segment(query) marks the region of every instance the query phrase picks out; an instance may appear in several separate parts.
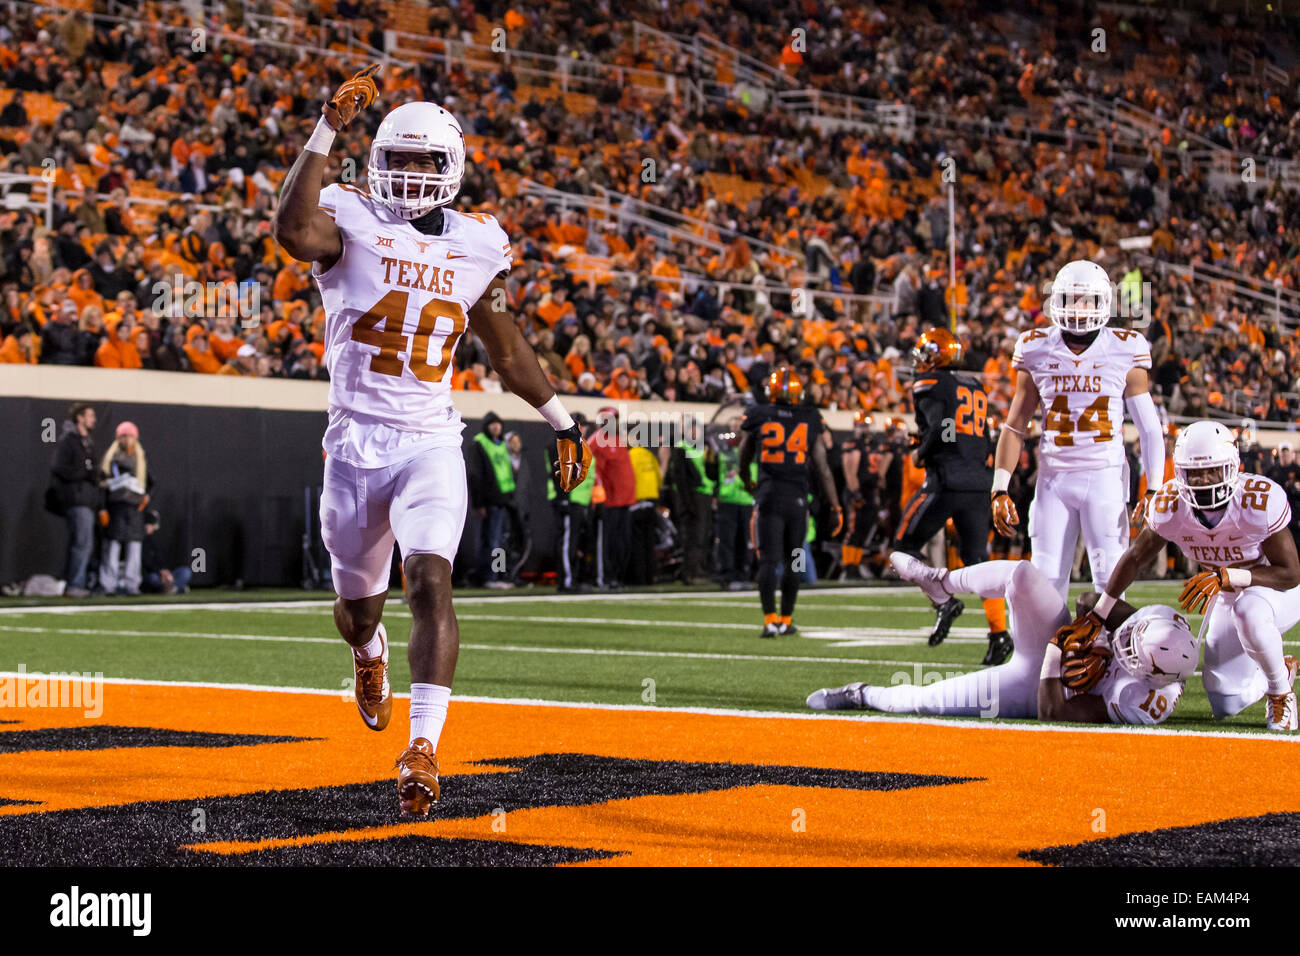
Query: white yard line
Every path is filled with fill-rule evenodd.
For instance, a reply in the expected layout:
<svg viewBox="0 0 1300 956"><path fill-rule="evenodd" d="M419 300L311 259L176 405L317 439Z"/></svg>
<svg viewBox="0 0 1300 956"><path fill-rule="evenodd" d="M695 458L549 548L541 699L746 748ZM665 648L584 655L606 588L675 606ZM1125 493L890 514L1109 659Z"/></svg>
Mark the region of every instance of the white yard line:
<svg viewBox="0 0 1300 956"><path fill-rule="evenodd" d="M736 654L712 652L666 651L607 648L589 648L463 643L460 649L477 651L675 659L692 659L795 663L821 663L970 669L980 665L969 663L890 660L819 656ZM344 648L340 638L210 633L203 632L63 629L0 625L0 632L43 633L71 635L149 637L165 638L169 640L190 638L195 639L287 643L328 644ZM393 641L388 645L393 648L405 648L406 642Z"/></svg>
<svg viewBox="0 0 1300 956"><path fill-rule="evenodd" d="M748 710L736 709L599 703L522 698L502 698L456 695L454 701L491 705L536 707L540 706L601 711L651 712L762 719L781 719L854 722L865 725L870 723L913 724L950 728L955 730L986 729L1026 732L1112 734L1174 736L1214 739L1247 740L1287 744L1300 744L1300 735L1170 729L1159 727L1103 725L1091 726L1068 726L1027 721L1011 721L965 718L914 717L878 714L845 714ZM174 687L339 696L340 689L285 687L250 684L153 680L123 678L102 678L104 684ZM0 671L0 678L36 676L32 672L23 673ZM393 694L400 698L409 698L409 694Z"/></svg>

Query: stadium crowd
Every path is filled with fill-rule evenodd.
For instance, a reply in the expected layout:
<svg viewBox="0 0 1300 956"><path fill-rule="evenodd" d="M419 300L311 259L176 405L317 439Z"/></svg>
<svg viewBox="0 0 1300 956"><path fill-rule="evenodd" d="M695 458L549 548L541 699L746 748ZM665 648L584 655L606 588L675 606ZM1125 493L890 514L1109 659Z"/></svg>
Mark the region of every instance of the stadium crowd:
<svg viewBox="0 0 1300 956"><path fill-rule="evenodd" d="M1146 284L1156 381L1171 414L1248 413L1261 420L1294 421L1300 342L1228 300L1114 253L1120 236L1150 233L1155 260L1222 265L1293 290L1299 284L1300 199L1275 184L1249 196L1243 187L1222 195L1157 137L1144 167L1125 177L1108 148L1107 131L1077 127L1064 144L1045 137L946 136L921 124L911 140L886 132L822 132L777 109L752 110L739 100L705 100L689 117L676 103L609 82L585 99L524 86L505 64L492 74L430 60L413 69L389 68L382 79L384 105L422 97L446 103L460 118L471 151L460 206L496 214L516 246L509 294L556 389L569 394L718 402L754 389L777 362L799 366L818 405L887 415L907 411L906 356L919 330L954 315L969 369L983 372L995 410L1010 401L1010 349L1021 330L1043 322L1044 283L1067 258L1101 257L1118 281ZM322 100L352 68L344 59L234 42L197 52L176 7L144 5L155 24L92 22L78 13L20 13L0 28L0 145L11 173L46 173L54 185L52 229L32 205L0 212L0 361L323 379L323 314L307 266L291 261L268 235L279 180L313 127ZM1068 127L1059 92L1124 95L1226 144L1271 154L1292 147L1298 113L1285 92L1214 76L1209 63L1228 42L1261 49L1262 35L1221 22L1198 39L1188 76L1164 77L1159 56L1074 57L1058 42L1038 46L1007 40L1005 18L949 3L945 12L969 18L969 31L950 31L929 7L842 10L813 2L786 24L745 6L599 4L596 9L506 2L431 11L429 30L450 35L505 23L518 46L630 66L688 69L651 51L634 52L625 25L632 16L665 30L706 29L814 86L972 116L1002 117L1055 97L1042 116ZM678 233L615 211L601 218L583 206L607 189L693 218ZM481 346L468 334L456 358L455 388L500 391ZM381 110L340 137L333 176L361 171ZM374 40L390 14L378 4L305 4L356 24ZM958 172L957 283L949 288L944 170ZM1169 47L1156 21L1115 22L1125 50ZM189 299L185 282L227 287L225 303ZM573 195L563 206L519 187L526 180ZM230 3L226 25L239 32L241 4ZM810 37L804 54L789 41L798 26ZM32 190L24 183L0 185L4 193Z"/></svg>

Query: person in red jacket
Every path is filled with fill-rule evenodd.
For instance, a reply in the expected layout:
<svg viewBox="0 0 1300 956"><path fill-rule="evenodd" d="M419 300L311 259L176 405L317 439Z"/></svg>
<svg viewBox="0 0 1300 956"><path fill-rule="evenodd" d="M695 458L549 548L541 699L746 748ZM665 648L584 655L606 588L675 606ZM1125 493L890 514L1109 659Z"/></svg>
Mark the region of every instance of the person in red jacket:
<svg viewBox="0 0 1300 956"><path fill-rule="evenodd" d="M597 540L597 585L603 590L621 590L629 554L630 528L630 508L636 501L635 475L628 446L619 440L617 414L614 408L603 408L598 415L596 428L589 440L598 480L605 489L606 498L598 521Z"/></svg>

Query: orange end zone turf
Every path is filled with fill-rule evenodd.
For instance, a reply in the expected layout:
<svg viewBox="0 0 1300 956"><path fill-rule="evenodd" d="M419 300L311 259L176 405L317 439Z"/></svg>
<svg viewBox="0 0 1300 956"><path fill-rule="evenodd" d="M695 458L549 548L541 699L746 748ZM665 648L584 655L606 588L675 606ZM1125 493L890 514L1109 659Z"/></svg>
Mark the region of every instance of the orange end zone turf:
<svg viewBox="0 0 1300 956"><path fill-rule="evenodd" d="M405 822L399 817L391 764L405 743L407 699L396 700L392 728L378 736L361 725L350 695L109 683L98 722L71 710L6 708L0 728L0 847L23 844L18 866L39 838L58 844L46 856L94 854L68 822L99 815L102 840L139 862L203 863L206 853L248 863L297 861L370 862L401 846L400 860L435 860L469 846L487 862L519 862L518 853L547 851L541 862L630 865L763 864L1027 864L1020 852L1135 832L1300 809L1300 793L1294 785L1295 744L1284 740L997 727L865 719L807 719L454 700L440 750L444 796L428 821ZM113 826L114 814L141 813L137 805L153 802L160 826ZM194 808L204 808L212 823L197 831L187 825Z"/></svg>

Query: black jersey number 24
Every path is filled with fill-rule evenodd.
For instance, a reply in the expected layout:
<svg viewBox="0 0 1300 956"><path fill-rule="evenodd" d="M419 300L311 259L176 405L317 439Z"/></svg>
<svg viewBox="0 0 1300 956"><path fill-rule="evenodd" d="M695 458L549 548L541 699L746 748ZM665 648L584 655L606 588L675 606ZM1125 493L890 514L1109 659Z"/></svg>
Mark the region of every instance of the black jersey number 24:
<svg viewBox="0 0 1300 956"><path fill-rule="evenodd" d="M777 421L763 422L761 430L763 447L760 457L761 462L771 464L783 464L792 459L794 463L801 464L805 463L808 446L807 437L808 423L800 423L788 435L784 423Z"/></svg>

